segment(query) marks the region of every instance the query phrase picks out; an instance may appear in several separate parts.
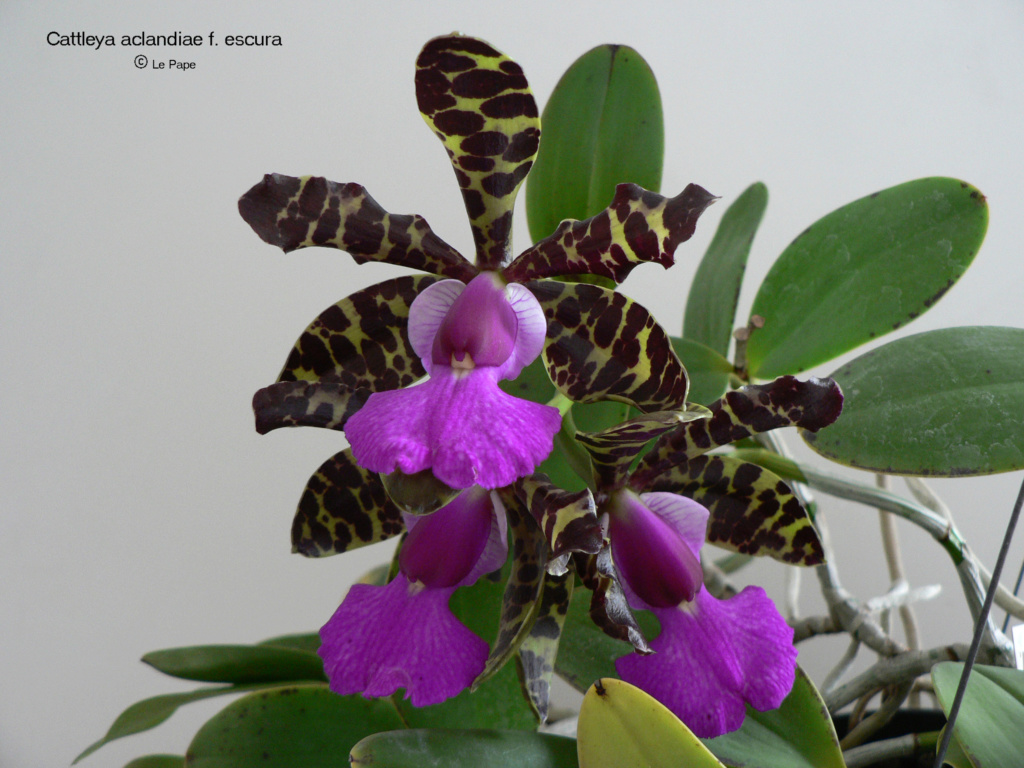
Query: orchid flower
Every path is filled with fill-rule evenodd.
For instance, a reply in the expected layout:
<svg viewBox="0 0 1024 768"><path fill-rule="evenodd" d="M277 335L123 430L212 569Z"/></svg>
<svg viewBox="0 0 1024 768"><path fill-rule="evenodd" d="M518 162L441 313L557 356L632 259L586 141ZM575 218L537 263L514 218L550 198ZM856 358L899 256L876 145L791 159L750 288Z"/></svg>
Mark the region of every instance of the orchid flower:
<svg viewBox="0 0 1024 768"><path fill-rule="evenodd" d="M399 553L399 574L385 586L358 584L352 586L338 609L321 630L320 654L332 690L340 694L360 693L369 698L390 696L402 687L414 706L436 704L460 693L480 674L488 657L489 645L467 628L448 609L449 599L457 588L475 583L480 576L502 567L507 553L505 512L499 499L478 486L465 490L447 505L427 516L406 516L409 533Z"/></svg>
<svg viewBox="0 0 1024 768"><path fill-rule="evenodd" d="M500 394L495 385L500 379L511 378L540 354L557 389L574 402L612 397L636 403L644 410L681 406L687 379L665 333L639 304L599 286L558 282L544 278L589 274L622 281L639 262L671 265L675 247L693 234L698 217L715 198L695 184L671 199L630 184L620 184L609 207L586 221L564 220L554 233L512 258L511 225L514 200L533 163L540 141L540 115L520 66L482 40L454 35L428 41L417 59L416 96L423 119L444 144L463 195L477 254L473 264L435 234L421 216L389 214L360 185L269 174L238 201L241 215L265 241L289 251L314 245L346 250L359 262L378 260L430 272L451 282L428 276L400 277L358 292L324 311L299 339L277 382L254 397L259 432L282 426L309 425L345 430L358 466L373 473L432 471L445 486L498 488L531 473L548 453L559 421L555 410ZM636 393L633 382L642 376L646 388ZM370 411L352 420L361 407Z"/></svg>
<svg viewBox="0 0 1024 768"><path fill-rule="evenodd" d="M651 654L630 653L614 663L620 677L649 693L671 710L699 737L710 738L738 729L744 720L746 703L761 711L778 708L794 685L797 651L792 643L794 633L762 588L751 585L729 599L719 600L703 589L699 550L703 544L709 511L696 502L672 493L637 494L624 489L613 495L607 506L612 554L629 606L652 611L660 622L661 632L650 644Z"/></svg>
<svg viewBox="0 0 1024 768"><path fill-rule="evenodd" d="M579 570L596 594L590 613L606 633L632 641L637 651L615 661L619 677L647 691L675 713L699 737L714 737L741 727L747 703L760 711L779 707L794 682L796 651L792 644L793 632L762 589L753 585L727 600L718 599L704 589L699 550L706 540L749 555L769 555L790 564L813 565L822 562L821 544L804 508L781 479L760 466L724 455L707 456L708 450L782 426L796 426L815 431L833 422L841 412L842 394L833 380L801 382L788 375L768 384L747 386L729 393L704 411L650 413L598 433L578 433L575 438L590 454L598 491L598 513L607 516L608 548ZM627 607L652 611L662 625L659 635L648 644ZM634 461L654 439L654 444L638 461Z"/></svg>

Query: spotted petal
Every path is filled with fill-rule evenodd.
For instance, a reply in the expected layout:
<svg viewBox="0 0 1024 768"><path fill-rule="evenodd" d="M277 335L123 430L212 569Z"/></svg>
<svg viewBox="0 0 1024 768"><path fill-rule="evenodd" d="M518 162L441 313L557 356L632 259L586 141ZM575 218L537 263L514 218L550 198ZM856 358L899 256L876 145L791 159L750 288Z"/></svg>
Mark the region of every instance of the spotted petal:
<svg viewBox="0 0 1024 768"><path fill-rule="evenodd" d="M612 489L622 485L634 460L649 442L684 423L709 416L710 412L700 405L685 411L661 411L634 418L599 432L576 432L575 439L589 451L601 488Z"/></svg>
<svg viewBox="0 0 1024 768"><path fill-rule="evenodd" d="M632 477L634 487L648 487L651 478L710 450L769 430L790 426L816 431L834 422L841 412L843 400L842 393L834 380L813 378L803 382L791 376L784 376L766 384L746 386L728 393L710 407L712 414L710 418L690 422L661 437L652 450L643 457Z"/></svg>
<svg viewBox="0 0 1024 768"><path fill-rule="evenodd" d="M287 252L310 246L334 247L349 252L356 262L382 261L467 281L476 274L476 269L459 253L435 234L422 216L389 214L359 184L334 182L321 177L295 177L268 173L264 178L241 197L238 204L241 216L264 241Z"/></svg>
<svg viewBox="0 0 1024 768"><path fill-rule="evenodd" d="M289 355L278 381L325 381L339 384L350 390L364 389L379 391L407 386L425 375L425 371L409 340L407 324L410 306L417 296L438 278L423 275L403 277L383 282L357 292L331 306L319 315L301 335Z"/></svg>
<svg viewBox="0 0 1024 768"><path fill-rule="evenodd" d="M606 543L597 555L575 555L574 560L577 572L583 584L592 591L589 614L594 623L609 637L631 643L636 651L642 653L650 653L651 649L627 602L618 574L612 561L610 546Z"/></svg>
<svg viewBox="0 0 1024 768"><path fill-rule="evenodd" d="M504 504L512 536L513 556L510 575L504 591L498 634L484 668L473 684L474 689L497 672L513 655L534 623L543 585L542 579L547 553L544 538L536 524L512 493L502 492L501 497Z"/></svg>
<svg viewBox="0 0 1024 768"><path fill-rule="evenodd" d="M708 542L732 551L753 555L765 555L786 563L809 566L823 562L824 556L820 539L804 508L783 480L771 472L755 464L720 455L701 455L680 464L672 465L661 473L645 481L644 490L676 493L690 498L707 508L711 512L707 529Z"/></svg>
<svg viewBox="0 0 1024 768"><path fill-rule="evenodd" d="M634 267L643 262L654 262L668 269L674 262L673 255L678 245L690 238L695 230L697 219L716 198L699 186L690 183L677 197L667 198L633 184L618 184L611 206L585 221L569 219L562 221L553 234L538 242L518 256L503 273L507 279L522 282L532 279L579 274L595 274L621 283Z"/></svg>
<svg viewBox="0 0 1024 768"><path fill-rule="evenodd" d="M647 413L656 411L681 409L685 403L688 386L686 372L673 349L669 337L644 307L621 294L593 285L541 280L526 284L538 299L548 320L548 329L543 356L551 380L560 391L575 402L592 402L607 399L628 403Z"/></svg>
<svg viewBox="0 0 1024 768"><path fill-rule="evenodd" d="M256 430L260 435L281 427L300 426L312 426L338 430L343 429L349 417L361 408L371 393L368 389L351 390L337 383L302 381L284 381L257 391L253 399L253 408L256 418Z"/></svg>
<svg viewBox="0 0 1024 768"><path fill-rule="evenodd" d="M309 480L303 492L292 526L292 550L307 557L321 557L340 553L381 541L403 532L405 528L401 512L388 497L377 475L358 466L351 455L351 451L346 449L322 464Z"/></svg>
<svg viewBox="0 0 1024 768"><path fill-rule="evenodd" d="M424 119L445 146L453 165L471 223L477 254L477 264L482 269L503 267L510 259L511 218L515 197L535 158L540 138L540 121L536 103L520 66L484 41L469 37L451 35L433 39L425 45L417 60L416 83L417 102Z"/></svg>
<svg viewBox="0 0 1024 768"><path fill-rule="evenodd" d="M574 575L567 571L560 575L545 574L542 594L536 617L528 635L519 646L518 657L523 686L530 702L542 723L547 719L550 690L559 643L573 591Z"/></svg>
<svg viewBox="0 0 1024 768"><path fill-rule="evenodd" d="M545 474L535 474L518 480L514 487L516 495L526 507L533 518L543 531L553 558L563 558L573 552L596 554L601 549L603 538L602 528L596 514L594 498L588 488L578 492L568 492L552 484Z"/></svg>

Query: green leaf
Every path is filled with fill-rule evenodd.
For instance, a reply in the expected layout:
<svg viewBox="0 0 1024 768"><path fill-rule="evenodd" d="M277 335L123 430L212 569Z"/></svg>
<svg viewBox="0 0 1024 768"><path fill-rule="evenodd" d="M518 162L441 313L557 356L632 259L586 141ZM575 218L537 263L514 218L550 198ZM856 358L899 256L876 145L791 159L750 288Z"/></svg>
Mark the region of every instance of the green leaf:
<svg viewBox="0 0 1024 768"><path fill-rule="evenodd" d="M599 678L616 676L614 660L633 651L631 644L610 637L595 625L589 614L592 592L588 589L578 587L573 590L562 633L555 665L555 672L578 691L584 692ZM660 627L654 615L647 611L635 611L634 616L646 638L657 637Z"/></svg>
<svg viewBox="0 0 1024 768"><path fill-rule="evenodd" d="M870 340L891 332L927 311L962 275L979 249L987 227L988 213L984 196L972 186L951 178L926 178L890 188L844 206L814 223L784 250L760 287L751 312L764 318L765 326L752 334L746 350L750 374L763 379L798 372L834 358Z"/></svg>
<svg viewBox="0 0 1024 768"><path fill-rule="evenodd" d="M603 45L591 50L575 61L561 78L545 107L542 118L544 134L536 164L527 182L526 204L530 235L535 242L551 234L563 219L586 219L604 208L619 183L631 182L656 191L660 188L664 148L664 129L660 94L653 74L644 59L632 48L616 45Z"/></svg>
<svg viewBox="0 0 1024 768"><path fill-rule="evenodd" d="M197 681L242 684L288 681L326 681L321 660L316 654L305 651L272 646L232 645L209 645L167 649L149 652L141 660L167 675Z"/></svg>
<svg viewBox="0 0 1024 768"><path fill-rule="evenodd" d="M728 387L730 376L734 370L732 364L723 356L707 346L687 338L671 337L671 343L676 353L685 368L690 379L689 401L704 405L709 405L724 395Z"/></svg>
<svg viewBox="0 0 1024 768"><path fill-rule="evenodd" d="M778 709L760 712L748 706L745 720L740 730L704 742L712 752L729 765L739 768L845 768L834 727L822 699L805 673L798 667L793 689Z"/></svg>
<svg viewBox="0 0 1024 768"><path fill-rule="evenodd" d="M180 755L158 754L154 754L136 758L124 766L124 768L185 768L185 757Z"/></svg>
<svg viewBox="0 0 1024 768"><path fill-rule="evenodd" d="M580 768L621 768L625 766L654 766L658 767L683 766L689 768L725 768L692 732L666 707L641 689L613 677L597 680L585 695L579 717L577 740Z"/></svg>
<svg viewBox="0 0 1024 768"><path fill-rule="evenodd" d="M736 309L745 268L750 249L768 202L768 191L763 183L757 182L748 187L723 214L716 233L701 262L691 284L684 315L683 337L701 343L724 358L728 356L735 320ZM720 396L720 392L707 400L690 397L697 402L706 403ZM688 361L683 359L690 373L694 375Z"/></svg>
<svg viewBox="0 0 1024 768"><path fill-rule="evenodd" d="M928 332L900 339L867 353L839 369L834 376L846 395L843 413L836 423L814 435L802 435L814 451L839 463L888 474L951 476L982 475L1024 468L1024 329L997 327L959 327Z"/></svg>
<svg viewBox="0 0 1024 768"><path fill-rule="evenodd" d="M260 642L258 645L271 646L276 646L309 652L315 654L320 646L321 641L318 633L301 633L274 637ZM367 583L364 580L359 583Z"/></svg>
<svg viewBox="0 0 1024 768"><path fill-rule="evenodd" d="M978 768L998 768L1019 764L1024 751L1024 731L1020 728L1024 719L1024 671L976 664L972 671L956 721L954 733L967 755ZM942 710L948 715L965 664L958 662L943 662L932 667L932 678Z"/></svg>
<svg viewBox="0 0 1024 768"><path fill-rule="evenodd" d="M376 768L424 768L428 766L441 766L454 768L577 768L576 741L566 737L518 731L448 729L406 730L375 734L360 741L350 752L351 766L372 766Z"/></svg>
<svg viewBox="0 0 1024 768"><path fill-rule="evenodd" d="M388 701L364 699L360 696L340 696L330 692L326 685L308 684L254 693L235 701L208 721L193 738L187 753L188 768L251 768L256 765L271 768L348 768L348 752L361 739L376 732L402 728L401 721Z"/></svg>
<svg viewBox="0 0 1024 768"><path fill-rule="evenodd" d="M214 688L204 688L189 692L166 694L153 697L137 702L120 714L103 738L94 743L76 757L72 763L76 763L111 741L153 728L167 720L180 706L211 697L284 687L289 684L255 684L242 686L226 686Z"/></svg>

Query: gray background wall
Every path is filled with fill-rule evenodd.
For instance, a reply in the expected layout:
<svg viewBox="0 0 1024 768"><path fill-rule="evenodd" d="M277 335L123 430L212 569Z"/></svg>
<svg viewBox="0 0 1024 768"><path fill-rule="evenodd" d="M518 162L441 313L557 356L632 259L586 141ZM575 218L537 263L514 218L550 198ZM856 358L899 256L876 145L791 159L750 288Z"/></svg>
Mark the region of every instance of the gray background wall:
<svg viewBox="0 0 1024 768"><path fill-rule="evenodd" d="M356 267L344 253L311 250L287 256L261 243L236 214L235 199L267 171L362 182L389 211L423 214L441 236L469 252L471 237L448 161L414 107L413 61L427 38L455 30L487 39L522 63L541 104L574 58L604 41L631 44L648 59L662 86L668 131L663 191L673 194L693 180L722 196L668 274L654 266L639 268L622 289L651 308L667 329L678 331L688 282L727 204L755 179L767 183L772 198L748 268L741 317L772 260L809 222L852 199L915 177L946 174L968 180L988 195L992 217L987 242L971 270L938 307L900 334L961 324L1020 325L1024 78L1024 11L1017 2L634 3L460 2L131 3L125 2L33 3L8 0L0 6L0 187L0 489L0 766L65 765L135 699L190 687L161 677L136 661L148 649L198 643L255 641L276 634L314 629L327 619L352 579L390 554L386 544L340 558L312 562L289 554L288 533L294 504L308 475L343 443L339 434L304 429L256 436L248 403L253 392L273 379L296 336L321 309L353 291L400 273L389 265ZM944 596L919 610L930 645L967 639L970 630L952 566L927 537L901 524L913 584L943 583ZM972 547L991 564L1021 476L940 482ZM873 513L825 500L845 584L864 599L887 589ZM278 34L283 47L164 49L50 47L47 33L123 34ZM145 752L184 752L189 735L225 702L196 704L154 732L111 745L83 765L120 765ZM819 681L846 643L823 639L802 647L801 661ZM136 54L196 61L195 71L137 70ZM765 562L749 574L779 595L781 568ZM804 613L821 611L812 578L805 578ZM529 242L520 211L516 245Z"/></svg>

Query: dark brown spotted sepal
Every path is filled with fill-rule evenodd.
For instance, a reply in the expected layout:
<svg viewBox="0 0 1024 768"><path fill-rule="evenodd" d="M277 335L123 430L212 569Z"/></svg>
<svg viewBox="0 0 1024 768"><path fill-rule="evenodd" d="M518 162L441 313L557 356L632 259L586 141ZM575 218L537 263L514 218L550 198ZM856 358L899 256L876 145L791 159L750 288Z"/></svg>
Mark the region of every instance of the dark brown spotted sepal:
<svg viewBox="0 0 1024 768"><path fill-rule="evenodd" d="M690 422L661 437L649 453L643 457L632 477L633 486L650 488L650 479L712 449L774 429L791 426L816 431L834 422L842 411L843 395L835 380L812 378L804 382L790 376L783 376L769 383L746 386L728 393L710 406L711 418Z"/></svg>
<svg viewBox="0 0 1024 768"><path fill-rule="evenodd" d="M288 381L277 383L259 390L254 396L252 404L256 420L256 430L260 435L281 427L310 426L339 430L343 429L346 422L366 401L371 393L368 389L351 390L336 383L301 381Z"/></svg>
<svg viewBox="0 0 1024 768"><path fill-rule="evenodd" d="M356 262L382 261L468 282L478 272L471 263L434 233L422 216L389 214L359 184L334 182L321 177L292 177L279 174L269 174L240 198L238 205L241 216L264 241L287 252L310 246L334 247L350 253Z"/></svg>
<svg viewBox="0 0 1024 768"><path fill-rule="evenodd" d="M372 392L394 389L410 385L426 373L409 340L407 327L409 307L420 292L439 279L426 274L388 280L352 294L321 313L300 336L288 357L278 381L320 381L337 385L351 391L366 389Z"/></svg>
<svg viewBox="0 0 1024 768"><path fill-rule="evenodd" d="M540 280L526 284L541 304L548 322L543 358L549 375L558 390L575 402L592 402L607 399L628 403L646 413L684 408L689 379L673 348L668 335L644 307L623 295L596 285Z"/></svg>
<svg viewBox="0 0 1024 768"><path fill-rule="evenodd" d="M570 219L561 222L553 234L538 242L518 256L503 273L507 280L519 282L540 278L584 274L600 275L621 283L638 263L654 262L668 269L674 262L673 256L677 246L691 237L701 214L717 198L698 185L690 184L675 198L667 198L634 184L618 184L610 207L590 218L582 221Z"/></svg>
<svg viewBox="0 0 1024 768"><path fill-rule="evenodd" d="M497 638L493 644L484 669L472 684L474 689L495 674L513 655L527 634L536 617L542 590L547 553L547 546L542 533L530 514L511 490L506 488L499 492L506 511L512 543L513 554L510 574L505 588Z"/></svg>
<svg viewBox="0 0 1024 768"><path fill-rule="evenodd" d="M590 454L599 488L609 491L623 486L628 477L630 467L643 448L651 441L689 421L709 417L712 413L701 405L692 405L685 411L661 411L643 415L599 432L577 432L575 438Z"/></svg>
<svg viewBox="0 0 1024 768"><path fill-rule="evenodd" d="M650 647L629 607L619 582L619 577L612 561L610 547L607 540L598 555L575 555L573 559L576 570L585 586L592 591L592 596L589 614L594 623L606 634L612 638L630 643L636 651L645 655L653 652Z"/></svg>
<svg viewBox="0 0 1024 768"><path fill-rule="evenodd" d="M415 81L418 106L425 120L444 145L453 165L471 223L477 254L477 265L482 269L498 269L510 261L511 220L515 197L535 158L540 138L540 119L536 104L520 65L483 41L469 37L452 35L433 39L425 45L417 60Z"/></svg>
<svg viewBox="0 0 1024 768"><path fill-rule="evenodd" d="M300 500L292 527L292 550L307 557L321 557L341 553L369 544L379 542L403 532L405 528L400 511L388 498L376 474L363 469L355 463L350 450L346 449L322 464L309 480Z"/></svg>
<svg viewBox="0 0 1024 768"><path fill-rule="evenodd" d="M513 487L516 495L543 532L553 560L563 560L567 554L576 552L595 554L600 551L603 540L603 532L596 514L595 501L590 491L568 492L552 484L547 475L539 473L519 479ZM563 566L556 569L562 572Z"/></svg>
<svg viewBox="0 0 1024 768"><path fill-rule="evenodd" d="M784 563L808 566L820 564L824 559L822 544L806 511L787 485L780 477L756 464L721 455L700 455L683 464L677 465L650 481L642 490L671 492L692 498L710 511L707 533L708 542L732 551L755 556L769 556Z"/></svg>
<svg viewBox="0 0 1024 768"><path fill-rule="evenodd" d="M574 574L568 571L558 576L545 573L543 591L536 618L528 634L519 647L517 657L517 667L525 693L541 723L547 721L551 685L560 638L571 599L574 578Z"/></svg>

